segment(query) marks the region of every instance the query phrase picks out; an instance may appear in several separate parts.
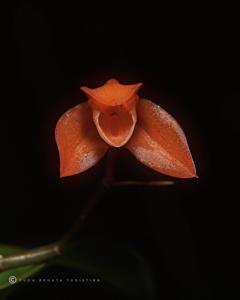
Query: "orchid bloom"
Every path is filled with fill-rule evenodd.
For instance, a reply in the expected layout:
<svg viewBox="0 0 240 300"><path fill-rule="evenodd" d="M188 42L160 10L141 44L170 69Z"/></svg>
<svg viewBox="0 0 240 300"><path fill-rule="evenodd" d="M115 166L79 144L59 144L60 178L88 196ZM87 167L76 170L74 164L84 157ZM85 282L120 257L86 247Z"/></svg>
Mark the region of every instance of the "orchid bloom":
<svg viewBox="0 0 240 300"><path fill-rule="evenodd" d="M56 126L55 135L60 157L60 176L63 177L81 173L95 165L104 155L107 151L109 147L124 147L130 150L135 157L141 162L151 168L161 173L171 176L181 178L186 178L197 177L194 163L187 142L184 132L174 118L159 106L148 100L140 98L137 93L142 83L127 85L120 84L116 79L110 79L103 86L93 89L83 87L79 88L86 93L88 97L88 101L80 104L65 112L60 118Z"/></svg>

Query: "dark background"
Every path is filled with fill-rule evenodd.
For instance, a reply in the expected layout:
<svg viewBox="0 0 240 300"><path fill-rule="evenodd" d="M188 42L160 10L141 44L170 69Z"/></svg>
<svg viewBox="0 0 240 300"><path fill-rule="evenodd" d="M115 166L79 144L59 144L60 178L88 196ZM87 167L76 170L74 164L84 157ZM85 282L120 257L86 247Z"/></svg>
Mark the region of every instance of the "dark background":
<svg viewBox="0 0 240 300"><path fill-rule="evenodd" d="M93 190L103 171L104 159L92 169L82 174L60 180L58 152L55 144L54 135L55 124L62 113L87 98L79 90L79 86L98 87L111 78L117 78L122 84L144 82L139 94L159 104L176 118L185 131L200 179L176 180L175 186L158 188L113 188L101 203L80 235L130 243L148 258L153 267L159 299L214 299L221 294L223 288L217 284L219 275L224 279L222 270L227 261L232 248L231 237L235 225L234 202L237 198L238 153L240 95L239 80L239 21L226 11L222 14L214 13L205 14L193 12L186 17L166 16L163 10L157 16L148 11L142 14L100 14L92 15L80 9L80 5L61 4L53 5L37 2L33 5L23 1L7 10L6 34L7 42L2 46L4 51L2 74L3 85L1 107L1 195L0 242L13 243L30 247L44 244L53 241L61 236L76 218L89 193ZM108 287L87 289L80 287L65 286L57 289L50 285L46 290L39 286L30 287L36 299L55 295L59 299L86 299L103 296L107 299L124 299L123 295L115 288L108 293ZM170 179L143 166L126 151L121 150L121 155L117 170L117 179L166 180ZM18 292L27 299L33 298L26 288ZM230 253L222 251L226 246Z"/></svg>

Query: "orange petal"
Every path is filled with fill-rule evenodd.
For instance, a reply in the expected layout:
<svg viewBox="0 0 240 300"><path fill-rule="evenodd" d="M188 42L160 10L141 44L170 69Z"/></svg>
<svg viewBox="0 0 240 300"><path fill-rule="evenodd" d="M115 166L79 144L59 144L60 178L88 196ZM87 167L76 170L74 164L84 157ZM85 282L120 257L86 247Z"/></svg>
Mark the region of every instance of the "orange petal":
<svg viewBox="0 0 240 300"><path fill-rule="evenodd" d="M78 105L64 113L60 118L56 126L55 135L60 157L60 177L70 176L85 171L97 163L103 156L109 147L100 137L92 120L92 113L91 109L87 103L82 104Z"/></svg>
<svg viewBox="0 0 240 300"><path fill-rule="evenodd" d="M84 91L89 97L91 102L96 105L99 109L103 110L112 106L123 105L127 107L131 106L131 104L135 102L136 98L138 98L137 93L138 89L141 87L142 83L140 83L129 85L120 84L116 79L110 79L102 86L98 88L92 89L85 87L79 88Z"/></svg>
<svg viewBox="0 0 240 300"><path fill-rule="evenodd" d="M99 134L105 142L114 147L120 147L127 143L131 137L133 133L135 126L137 118L136 117L136 110L135 105L129 112L125 107L120 105L121 106L116 106L103 112L93 108L93 119Z"/></svg>
<svg viewBox="0 0 240 300"><path fill-rule="evenodd" d="M183 131L175 119L159 106L148 100L140 99L137 105L137 110L138 122L136 128L132 137L126 146L135 156L140 162L157 171L170 176L182 178L186 178L197 177L193 160Z"/></svg>

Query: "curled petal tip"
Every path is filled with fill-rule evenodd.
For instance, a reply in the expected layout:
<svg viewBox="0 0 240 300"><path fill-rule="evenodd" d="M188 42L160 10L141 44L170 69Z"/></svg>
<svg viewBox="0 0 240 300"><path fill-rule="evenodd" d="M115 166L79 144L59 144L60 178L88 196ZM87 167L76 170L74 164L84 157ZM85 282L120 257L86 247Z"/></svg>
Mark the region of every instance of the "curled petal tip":
<svg viewBox="0 0 240 300"><path fill-rule="evenodd" d="M193 161L191 156L187 158L184 159L187 161L182 162L182 164L184 168L184 170L182 174L182 178L199 178L197 174L196 175L196 170L195 165ZM189 153L190 155L190 152Z"/></svg>
<svg viewBox="0 0 240 300"><path fill-rule="evenodd" d="M81 89L86 95L90 96L91 93L91 89L87 87L83 86L84 87L80 87L80 91Z"/></svg>
<svg viewBox="0 0 240 300"><path fill-rule="evenodd" d="M194 178L198 179L199 178L198 175L197 175L193 173L189 173L189 175L183 175L182 178Z"/></svg>
<svg viewBox="0 0 240 300"><path fill-rule="evenodd" d="M71 170L73 171L69 170L63 170L65 171L60 171L59 179L60 178L61 179L65 177L67 177L78 174L79 172L80 174L79 170L77 171Z"/></svg>
<svg viewBox="0 0 240 300"><path fill-rule="evenodd" d="M114 79L110 79L105 83L108 84L119 84L119 81L118 80L113 78Z"/></svg>

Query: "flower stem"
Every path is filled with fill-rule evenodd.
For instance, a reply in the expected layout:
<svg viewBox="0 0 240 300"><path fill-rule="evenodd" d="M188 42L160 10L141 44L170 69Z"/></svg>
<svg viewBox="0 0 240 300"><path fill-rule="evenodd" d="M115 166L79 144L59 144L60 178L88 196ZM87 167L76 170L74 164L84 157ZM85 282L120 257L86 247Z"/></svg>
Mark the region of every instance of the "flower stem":
<svg viewBox="0 0 240 300"><path fill-rule="evenodd" d="M22 266L33 264L39 264L44 262L48 260L61 254L64 246L70 239L74 237L77 232L83 227L87 219L95 208L99 202L103 197L112 184L114 179L114 174L116 153L114 149L111 149L108 154L107 157L105 172L100 183L93 194L91 194L84 208L81 212L77 220L65 235L61 239L54 243L40 247L31 249L20 253L15 255L8 255L4 256L0 255L0 271L2 271Z"/></svg>
<svg viewBox="0 0 240 300"><path fill-rule="evenodd" d="M174 181L117 181L112 184L114 186L169 186L174 184Z"/></svg>
<svg viewBox="0 0 240 300"><path fill-rule="evenodd" d="M44 246L25 251L15 255L0 256L0 271L2 271L10 269L27 265L35 264L35 263L39 264L48 260L49 259L54 257L60 254L60 251L59 246L56 242L55 244L51 244Z"/></svg>
<svg viewBox="0 0 240 300"><path fill-rule="evenodd" d="M70 229L58 242L58 244L60 248L66 244L66 242L70 240L81 229L85 223L86 220L90 215L99 202L103 197L106 193L107 191L112 185L114 181L114 172L115 168L116 154L115 149L111 149L108 153L107 158L105 170L105 173L100 183L93 194L91 196L87 202L85 207L84 208L81 212L78 218L71 228Z"/></svg>
<svg viewBox="0 0 240 300"><path fill-rule="evenodd" d="M10 255L2 256L0 253L0 272L3 271L14 268L34 264L40 264L45 262L50 259L60 255L62 253L63 249L67 242L75 236L77 232L79 232L85 224L87 219L111 186L166 186L174 184L174 182L170 181L124 181L114 182L114 175L117 152L118 151L113 148L109 150L107 157L105 172L100 183L94 192L90 196L84 208L81 212L78 218L66 234L55 243L50 244L36 248L30 249L15 255Z"/></svg>

